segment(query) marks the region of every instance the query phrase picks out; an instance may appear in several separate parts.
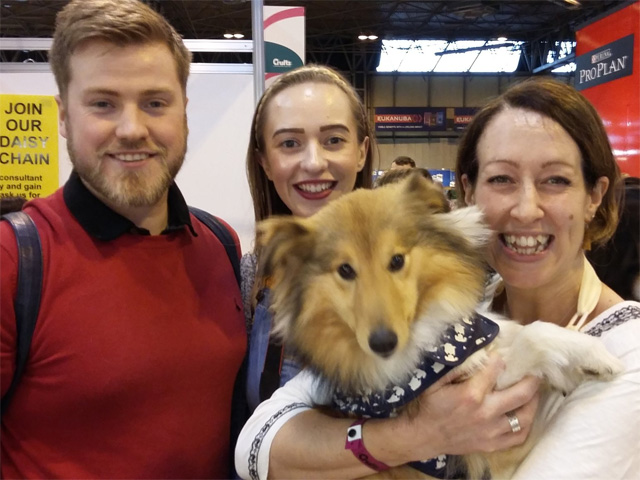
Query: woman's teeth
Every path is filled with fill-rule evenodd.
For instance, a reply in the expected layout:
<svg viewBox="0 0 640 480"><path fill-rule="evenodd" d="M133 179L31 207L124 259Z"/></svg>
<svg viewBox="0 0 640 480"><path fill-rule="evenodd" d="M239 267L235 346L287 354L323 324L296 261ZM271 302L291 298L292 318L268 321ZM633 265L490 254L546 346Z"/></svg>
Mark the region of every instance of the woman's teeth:
<svg viewBox="0 0 640 480"><path fill-rule="evenodd" d="M300 190L311 193L318 193L326 190L331 188L332 182L327 182L325 183L303 184L296 185Z"/></svg>
<svg viewBox="0 0 640 480"><path fill-rule="evenodd" d="M550 239L550 235L525 236L507 235L502 235L505 245L510 249L519 254L527 255L531 255L539 253L546 249Z"/></svg>

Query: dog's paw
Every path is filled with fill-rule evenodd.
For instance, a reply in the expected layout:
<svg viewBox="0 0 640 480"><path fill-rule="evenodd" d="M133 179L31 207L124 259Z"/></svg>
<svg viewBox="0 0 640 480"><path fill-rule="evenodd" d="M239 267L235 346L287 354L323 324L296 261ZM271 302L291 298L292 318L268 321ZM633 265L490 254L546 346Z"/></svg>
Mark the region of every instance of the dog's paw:
<svg viewBox="0 0 640 480"><path fill-rule="evenodd" d="M552 386L566 394L571 392L581 384L590 380L599 381L609 381L624 371L624 366L620 360L610 354L602 344L598 341L594 341L587 351L582 352L576 351L567 357L567 364L556 371L549 372L548 376L549 382Z"/></svg>
<svg viewBox="0 0 640 480"><path fill-rule="evenodd" d="M606 381L610 380L623 371L624 367L621 361L609 353L600 340L585 334L569 330L544 322L535 322L523 328L515 337L512 344L501 350L507 367L498 382L506 386L513 384L526 375L534 375L544 379L555 389L568 393L575 389L580 384L589 380Z"/></svg>
<svg viewBox="0 0 640 480"><path fill-rule="evenodd" d="M609 353L601 342L595 341L589 351L589 355L585 357L580 357L584 362L578 366L579 374L586 380L592 379L602 381L609 381L624 371L624 365L620 360Z"/></svg>

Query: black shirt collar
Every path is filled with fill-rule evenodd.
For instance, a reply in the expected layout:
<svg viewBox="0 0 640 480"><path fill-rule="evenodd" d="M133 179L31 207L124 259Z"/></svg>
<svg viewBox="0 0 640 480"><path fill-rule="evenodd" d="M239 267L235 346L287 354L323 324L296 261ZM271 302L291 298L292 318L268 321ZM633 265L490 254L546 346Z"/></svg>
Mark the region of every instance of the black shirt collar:
<svg viewBox="0 0 640 480"><path fill-rule="evenodd" d="M150 231L138 227L128 219L115 212L99 200L82 182L74 169L63 188L63 196L65 203L73 215L87 233L101 240L108 241L113 240L126 233L136 233L144 235L150 235ZM185 200L174 181L173 181L168 190L168 227L161 233L163 234L183 229L186 225L194 236L197 236L191 223L188 207Z"/></svg>

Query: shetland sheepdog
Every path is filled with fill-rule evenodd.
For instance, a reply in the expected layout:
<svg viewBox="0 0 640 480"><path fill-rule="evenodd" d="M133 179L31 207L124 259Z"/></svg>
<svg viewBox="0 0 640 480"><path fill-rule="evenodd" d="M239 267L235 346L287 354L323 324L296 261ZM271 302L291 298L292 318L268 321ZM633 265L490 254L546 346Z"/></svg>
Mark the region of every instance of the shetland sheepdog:
<svg viewBox="0 0 640 480"><path fill-rule="evenodd" d="M332 202L310 218L276 217L258 224L258 244L262 254L258 274L270 277L274 332L305 366L313 370L323 388L329 388L334 396L333 408L347 416L377 417L397 414L399 408L417 409L414 400L421 391L420 382L438 371L457 370L462 378L470 376L485 363L489 351L498 351L507 366L497 381L498 390L512 385L526 375L536 375L545 381L545 396L571 392L579 383L590 379L609 380L623 369L620 362L609 354L597 339L541 321L523 327L512 320L479 317L475 312L483 295L486 270L483 252L492 233L483 221L482 212L474 206L450 211L441 188L416 174L401 182L370 190L356 190ZM470 478L510 478L533 445L541 428L533 428L525 445L501 452L457 457L445 466ZM372 475L376 478L430 478L416 462Z"/></svg>

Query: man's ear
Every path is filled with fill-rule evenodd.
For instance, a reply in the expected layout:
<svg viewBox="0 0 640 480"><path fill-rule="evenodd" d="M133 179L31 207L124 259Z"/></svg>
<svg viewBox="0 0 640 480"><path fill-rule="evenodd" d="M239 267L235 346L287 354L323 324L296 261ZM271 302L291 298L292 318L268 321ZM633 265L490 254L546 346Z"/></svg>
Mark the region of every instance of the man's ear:
<svg viewBox="0 0 640 480"><path fill-rule="evenodd" d="M59 131L63 138L68 139L67 132L66 124L67 120L67 114L66 110L65 103L61 98L59 94L54 97L58 107L58 113Z"/></svg>
<svg viewBox="0 0 640 480"><path fill-rule="evenodd" d="M470 182L467 174L463 174L461 178L464 194L464 200L466 205L475 205L475 200L473 191L473 187Z"/></svg>

